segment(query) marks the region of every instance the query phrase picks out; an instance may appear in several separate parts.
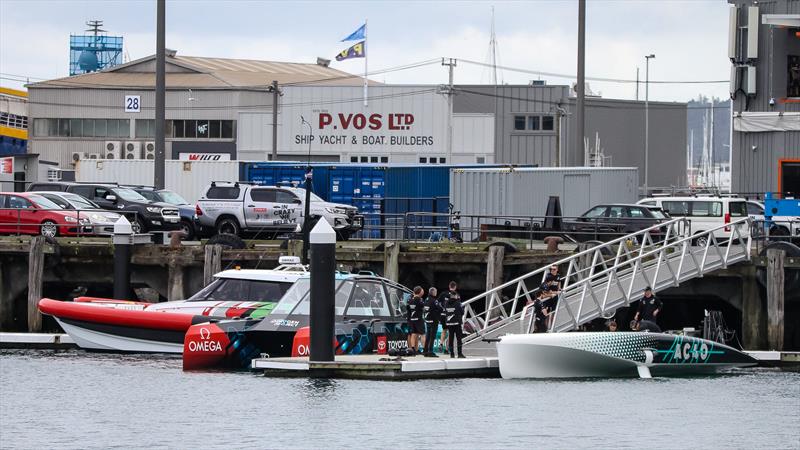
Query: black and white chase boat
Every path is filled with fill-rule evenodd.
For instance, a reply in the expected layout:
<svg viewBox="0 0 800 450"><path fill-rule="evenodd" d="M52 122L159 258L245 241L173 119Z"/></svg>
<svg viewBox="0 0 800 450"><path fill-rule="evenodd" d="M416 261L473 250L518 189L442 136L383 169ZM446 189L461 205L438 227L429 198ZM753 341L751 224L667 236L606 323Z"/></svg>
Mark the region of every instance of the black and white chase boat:
<svg viewBox="0 0 800 450"><path fill-rule="evenodd" d="M564 333L513 334L501 337L497 345L501 376L506 379L523 378L641 377L694 375L712 373L725 368L754 366L758 363L754 358L733 348L713 341L687 336L645 332L570 332Z"/></svg>

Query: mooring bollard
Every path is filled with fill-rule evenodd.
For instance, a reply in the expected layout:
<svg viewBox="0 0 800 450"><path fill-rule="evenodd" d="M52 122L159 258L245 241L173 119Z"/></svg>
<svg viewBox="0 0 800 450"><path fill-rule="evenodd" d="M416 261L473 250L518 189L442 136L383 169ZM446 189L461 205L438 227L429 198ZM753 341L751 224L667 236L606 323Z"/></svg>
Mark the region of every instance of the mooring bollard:
<svg viewBox="0 0 800 450"><path fill-rule="evenodd" d="M114 299L127 299L130 292L130 268L131 250L133 243L132 235L134 234L130 222L122 215L115 224L113 241L114 247Z"/></svg>
<svg viewBox="0 0 800 450"><path fill-rule="evenodd" d="M335 320L334 316L335 276L335 254L336 234L326 219L321 217L310 233L309 240L311 249L310 262L310 357L310 361L334 361L334 334Z"/></svg>

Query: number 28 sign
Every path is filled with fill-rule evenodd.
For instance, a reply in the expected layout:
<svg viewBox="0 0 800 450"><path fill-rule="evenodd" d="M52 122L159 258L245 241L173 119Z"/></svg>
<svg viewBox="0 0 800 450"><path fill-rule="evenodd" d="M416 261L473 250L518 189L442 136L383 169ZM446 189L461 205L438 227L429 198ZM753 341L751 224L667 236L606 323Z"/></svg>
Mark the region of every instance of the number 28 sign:
<svg viewBox="0 0 800 450"><path fill-rule="evenodd" d="M139 95L126 95L125 98L124 109L126 113L139 113L141 110L141 101Z"/></svg>

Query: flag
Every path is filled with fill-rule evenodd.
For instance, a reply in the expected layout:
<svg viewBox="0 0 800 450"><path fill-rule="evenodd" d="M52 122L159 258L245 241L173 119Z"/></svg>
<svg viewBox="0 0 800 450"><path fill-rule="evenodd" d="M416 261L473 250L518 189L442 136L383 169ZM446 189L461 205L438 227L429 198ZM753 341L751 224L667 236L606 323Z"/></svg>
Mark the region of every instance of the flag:
<svg viewBox="0 0 800 450"><path fill-rule="evenodd" d="M362 58L366 56L365 41L362 41L346 49L336 55L336 60L341 61L353 58Z"/></svg>
<svg viewBox="0 0 800 450"><path fill-rule="evenodd" d="M365 24L358 28L358 29L348 36L340 41L342 42L358 40L361 40L366 38L366 22Z"/></svg>

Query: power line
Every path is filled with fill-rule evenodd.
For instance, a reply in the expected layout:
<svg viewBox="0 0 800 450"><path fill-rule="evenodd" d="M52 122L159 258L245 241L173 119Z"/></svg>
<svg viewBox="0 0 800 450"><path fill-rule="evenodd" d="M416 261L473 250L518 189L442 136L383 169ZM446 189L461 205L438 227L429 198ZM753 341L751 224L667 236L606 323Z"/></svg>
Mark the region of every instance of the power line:
<svg viewBox="0 0 800 450"><path fill-rule="evenodd" d="M497 66L497 68L509 71L544 76L548 76L560 78L574 79L577 76L573 74L565 74L526 69L503 66ZM708 84L729 83L729 80L650 80L649 84ZM626 79L622 79L603 77L594 77L586 76L586 80L620 83L644 83L641 81ZM464 63L487 67L494 67L490 64L484 63L465 59L458 59Z"/></svg>

